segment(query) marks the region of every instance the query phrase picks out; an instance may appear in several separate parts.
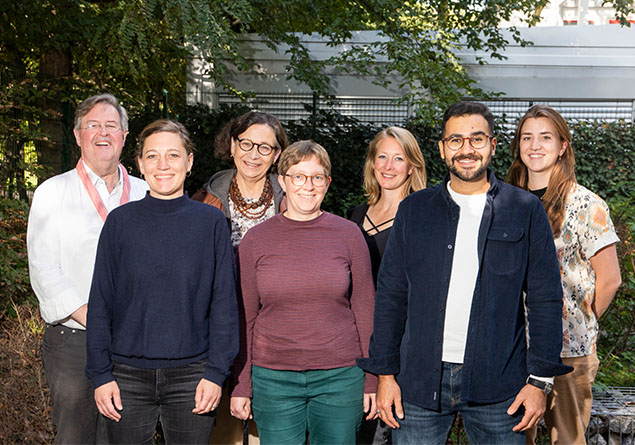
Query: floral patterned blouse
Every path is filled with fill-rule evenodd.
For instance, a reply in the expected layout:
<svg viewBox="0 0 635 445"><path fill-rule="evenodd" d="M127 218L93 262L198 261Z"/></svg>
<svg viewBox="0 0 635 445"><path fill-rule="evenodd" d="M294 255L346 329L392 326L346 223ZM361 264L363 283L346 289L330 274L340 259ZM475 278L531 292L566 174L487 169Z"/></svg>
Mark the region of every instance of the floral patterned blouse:
<svg viewBox="0 0 635 445"><path fill-rule="evenodd" d="M562 357L577 357L590 355L595 352L598 332L598 323L592 308L595 290L595 274L591 266L590 258L603 248L619 241L609 214L609 208L601 198L581 185L576 184L569 193L565 207L565 218L559 236L554 240L559 260L563 289L563 342Z"/></svg>
<svg viewBox="0 0 635 445"><path fill-rule="evenodd" d="M230 196L228 197L228 201L231 218L231 237L232 245L236 250L243 237L250 228L276 215L275 209L274 200L272 199L265 213L259 219L250 219L243 216L240 212L236 211L234 204ZM258 200L256 199L245 198L245 202L250 204ZM262 210L263 206L253 209L256 212Z"/></svg>

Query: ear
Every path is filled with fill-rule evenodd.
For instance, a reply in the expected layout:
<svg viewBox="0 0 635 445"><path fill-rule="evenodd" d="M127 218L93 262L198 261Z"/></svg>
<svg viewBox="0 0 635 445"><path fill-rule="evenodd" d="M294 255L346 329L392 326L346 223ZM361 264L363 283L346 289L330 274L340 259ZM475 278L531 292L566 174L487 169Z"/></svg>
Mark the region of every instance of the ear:
<svg viewBox="0 0 635 445"><path fill-rule="evenodd" d="M496 138L492 138L491 141L492 148L491 151L491 156L493 157L495 155L496 149L497 140Z"/></svg>
<svg viewBox="0 0 635 445"><path fill-rule="evenodd" d="M441 160L445 160L444 145L443 141L439 141L438 144Z"/></svg>
<svg viewBox="0 0 635 445"><path fill-rule="evenodd" d="M563 141L562 143L562 147L559 153L559 157L563 155L566 150L568 146L568 142L567 141Z"/></svg>
<svg viewBox="0 0 635 445"><path fill-rule="evenodd" d="M236 146L236 142L234 138L233 137L229 139L231 140L230 144L230 154L232 158L235 156Z"/></svg>
<svg viewBox="0 0 635 445"><path fill-rule="evenodd" d="M274 164L276 163L281 153L281 149L276 149L274 156L273 163Z"/></svg>
<svg viewBox="0 0 635 445"><path fill-rule="evenodd" d="M80 130L76 129L73 129L73 131L75 138L77 146L79 146L81 149L80 136Z"/></svg>
<svg viewBox="0 0 635 445"><path fill-rule="evenodd" d="M128 131L126 130L124 131L122 131L122 137L123 135L122 142L124 144L125 144L126 138L128 134Z"/></svg>
<svg viewBox="0 0 635 445"><path fill-rule="evenodd" d="M188 156L188 164L187 171L188 173L192 171L191 170L193 165L193 160L194 156L193 153L190 153Z"/></svg>
<svg viewBox="0 0 635 445"><path fill-rule="evenodd" d="M284 176L282 175L278 175L278 181L284 193L286 194L286 185L284 181Z"/></svg>

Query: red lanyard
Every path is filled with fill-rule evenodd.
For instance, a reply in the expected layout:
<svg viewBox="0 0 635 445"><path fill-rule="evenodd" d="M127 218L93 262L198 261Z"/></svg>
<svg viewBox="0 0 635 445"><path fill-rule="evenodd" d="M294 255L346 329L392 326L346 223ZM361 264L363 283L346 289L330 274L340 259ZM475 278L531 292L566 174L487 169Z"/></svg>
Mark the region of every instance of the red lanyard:
<svg viewBox="0 0 635 445"><path fill-rule="evenodd" d="M81 157L77 164L76 169L79 175L81 182L88 193L91 200L103 221L105 221L108 214L108 212L96 188L90 179L82 161ZM123 176L123 189L120 201L120 205L127 203L129 201L130 193L130 181L126 169L119 163L120 170Z"/></svg>

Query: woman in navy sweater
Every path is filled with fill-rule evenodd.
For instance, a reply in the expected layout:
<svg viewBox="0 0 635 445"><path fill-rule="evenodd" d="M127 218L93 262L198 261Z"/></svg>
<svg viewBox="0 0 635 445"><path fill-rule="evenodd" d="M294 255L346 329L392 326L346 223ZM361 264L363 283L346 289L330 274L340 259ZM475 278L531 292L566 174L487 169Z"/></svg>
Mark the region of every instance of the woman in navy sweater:
<svg viewBox="0 0 635 445"><path fill-rule="evenodd" d="M218 209L192 200L183 191L184 180L193 163L192 144L185 128L177 122L160 120L147 126L139 136L138 165L151 190L143 200L120 207L109 214L100 237L88 307L86 374L94 383L96 401L108 443L152 443L157 421L161 422L166 443L208 443L222 386L238 349L238 323L232 248L225 218Z"/></svg>

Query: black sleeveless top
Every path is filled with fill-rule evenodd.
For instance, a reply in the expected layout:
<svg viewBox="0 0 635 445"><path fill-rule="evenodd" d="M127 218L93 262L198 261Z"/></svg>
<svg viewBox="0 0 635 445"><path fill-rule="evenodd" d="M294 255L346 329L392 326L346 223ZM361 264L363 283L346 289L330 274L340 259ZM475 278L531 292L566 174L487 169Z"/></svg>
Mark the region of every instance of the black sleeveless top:
<svg viewBox="0 0 635 445"><path fill-rule="evenodd" d="M366 241L369 250L375 287L377 286L377 277L379 268L389 236L392 226L382 230L381 227L393 220L385 221L378 225L375 225L374 222L367 217L367 212L369 208L368 202L357 206L347 209L347 218L357 224L362 232ZM363 227L365 218L369 221L376 233L370 236Z"/></svg>

